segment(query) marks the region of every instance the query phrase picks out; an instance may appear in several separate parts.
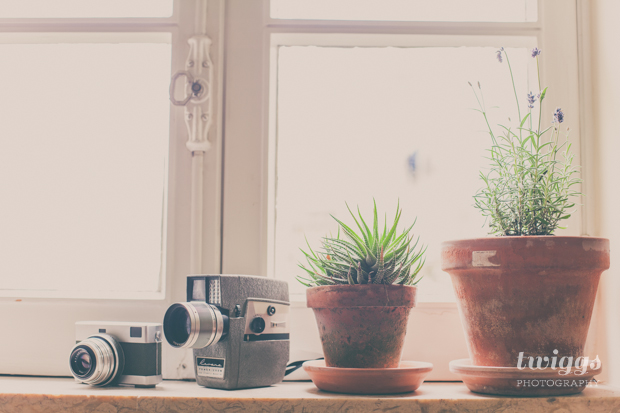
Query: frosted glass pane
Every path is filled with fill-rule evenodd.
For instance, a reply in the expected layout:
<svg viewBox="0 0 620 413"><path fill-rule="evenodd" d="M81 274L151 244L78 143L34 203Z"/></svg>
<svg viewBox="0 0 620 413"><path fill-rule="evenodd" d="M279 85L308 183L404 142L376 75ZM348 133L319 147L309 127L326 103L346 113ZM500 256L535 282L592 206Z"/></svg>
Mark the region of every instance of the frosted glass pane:
<svg viewBox="0 0 620 413"><path fill-rule="evenodd" d="M516 110L507 66L496 61L494 47L435 48L343 48L296 47L280 47L278 66L278 111L275 252L275 273L278 278L288 280L293 294L303 294L306 289L293 278L303 274L296 264L304 259L298 248L306 248L304 234L313 248L320 247L320 237L336 232L337 226L329 214L355 226L347 211L345 201L354 208L357 204L366 217L371 216L373 196L380 210L388 212L388 221L393 218L398 199L403 210L401 224L412 223L417 216L414 232L429 249L419 292L421 301L450 301L454 299L449 276L440 269L440 243L447 240L486 236L488 231L480 214L473 206L473 196L481 186L479 171L487 166L485 155L490 143L481 114L470 109L476 108L476 101L468 82L475 84L480 80L487 104L501 108L490 110L491 122L509 123L507 116ZM527 49L508 49L517 81L516 87L523 104L528 90L535 90L527 79L535 79L535 65Z"/></svg>
<svg viewBox="0 0 620 413"><path fill-rule="evenodd" d="M64 44L0 44L0 55L5 63L0 66L0 153L0 249L3 253L0 262L0 290L109 291L159 291L163 254L162 226L169 127L168 87L170 76L171 52L169 43Z"/></svg>
<svg viewBox="0 0 620 413"><path fill-rule="evenodd" d="M532 22L537 20L537 0L531 0L374 0L271 0L271 17L281 19L355 20L395 21L496 22Z"/></svg>
<svg viewBox="0 0 620 413"><path fill-rule="evenodd" d="M172 15L173 7L173 0L1 0L0 5L0 18L111 18L136 17L140 18L153 17L168 17Z"/></svg>

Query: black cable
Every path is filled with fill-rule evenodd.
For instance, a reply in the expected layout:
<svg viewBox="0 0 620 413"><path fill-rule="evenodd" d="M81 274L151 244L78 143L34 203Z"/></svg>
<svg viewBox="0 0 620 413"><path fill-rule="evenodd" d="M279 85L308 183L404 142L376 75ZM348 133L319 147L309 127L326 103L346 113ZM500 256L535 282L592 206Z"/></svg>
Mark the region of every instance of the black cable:
<svg viewBox="0 0 620 413"><path fill-rule="evenodd" d="M301 368L303 364L307 361L319 360L323 360L325 358L316 358L318 359L307 360L295 361L290 363L286 366L285 375L286 376L296 371L300 368Z"/></svg>

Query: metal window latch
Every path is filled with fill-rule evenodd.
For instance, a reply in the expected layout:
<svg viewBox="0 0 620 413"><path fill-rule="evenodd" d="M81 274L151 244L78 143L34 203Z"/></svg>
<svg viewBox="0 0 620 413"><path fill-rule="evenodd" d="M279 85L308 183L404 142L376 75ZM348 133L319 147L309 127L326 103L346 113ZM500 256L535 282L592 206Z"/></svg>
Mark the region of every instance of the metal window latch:
<svg viewBox="0 0 620 413"><path fill-rule="evenodd" d="M191 73L187 71L179 71L173 75L171 80L169 92L170 94L170 100L174 105L179 106L185 106L196 93L194 93L194 84L196 84L199 92L201 88L199 83L194 81L193 77ZM177 100L175 97L175 90L177 79L182 76L185 76L187 79L187 86L190 86L191 93L186 93L186 97L182 100Z"/></svg>
<svg viewBox="0 0 620 413"><path fill-rule="evenodd" d="M172 76L169 91L171 104L185 107L185 120L188 131L188 139L186 146L192 152L199 151L206 152L211 145L207 138L208 132L212 122L212 95L211 88L213 76L213 65L209 54L211 39L205 35L194 35L188 41L190 48L184 71L179 71ZM175 96L177 81L181 76L185 78L184 90L185 94L183 100L177 100Z"/></svg>

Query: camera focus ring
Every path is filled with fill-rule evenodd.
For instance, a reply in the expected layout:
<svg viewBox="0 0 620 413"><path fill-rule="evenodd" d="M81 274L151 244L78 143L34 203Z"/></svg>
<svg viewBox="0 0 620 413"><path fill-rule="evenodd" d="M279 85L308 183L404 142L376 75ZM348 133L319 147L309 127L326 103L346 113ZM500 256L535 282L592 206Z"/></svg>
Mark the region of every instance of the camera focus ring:
<svg viewBox="0 0 620 413"><path fill-rule="evenodd" d="M163 329L167 340L172 346L180 348L203 348L217 343L227 332L227 317L221 313L217 307L203 302L187 302L185 303L176 303L169 307L164 317Z"/></svg>
<svg viewBox="0 0 620 413"><path fill-rule="evenodd" d="M119 343L113 337L106 334L100 334L91 336L77 344L72 350L70 360L70 366L72 374L78 381L95 386L103 386L108 384L121 375L124 365L124 355Z"/></svg>

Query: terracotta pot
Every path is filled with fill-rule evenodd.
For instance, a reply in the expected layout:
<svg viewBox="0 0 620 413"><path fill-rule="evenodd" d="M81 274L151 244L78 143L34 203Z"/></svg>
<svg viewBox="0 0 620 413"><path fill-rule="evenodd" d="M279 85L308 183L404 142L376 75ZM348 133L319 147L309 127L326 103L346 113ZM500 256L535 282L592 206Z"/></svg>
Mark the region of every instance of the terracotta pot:
<svg viewBox="0 0 620 413"><path fill-rule="evenodd" d="M442 269L450 274L467 340L469 354L475 366L517 367L520 351L527 361L531 357L565 357L597 356L584 354L584 348L600 275L610 266L609 240L589 237L525 236L488 238L443 242L441 251Z"/></svg>
<svg viewBox="0 0 620 413"><path fill-rule="evenodd" d="M330 367L361 368L397 368L400 362L409 313L415 305L416 287L396 285L340 285L315 287L307 289L307 306L314 309L322 343L326 365Z"/></svg>

